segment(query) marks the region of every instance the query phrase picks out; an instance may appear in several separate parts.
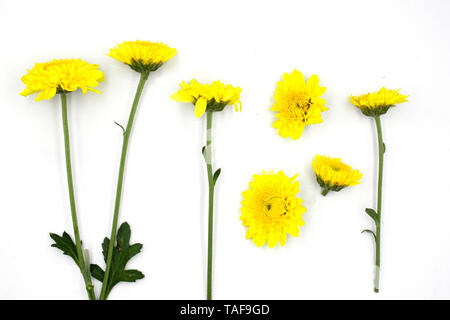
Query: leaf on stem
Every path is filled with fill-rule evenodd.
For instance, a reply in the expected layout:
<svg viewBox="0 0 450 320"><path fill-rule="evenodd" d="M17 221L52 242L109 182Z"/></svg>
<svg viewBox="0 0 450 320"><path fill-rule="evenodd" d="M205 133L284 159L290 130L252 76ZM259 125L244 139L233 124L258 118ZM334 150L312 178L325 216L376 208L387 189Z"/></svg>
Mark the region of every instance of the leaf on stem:
<svg viewBox="0 0 450 320"><path fill-rule="evenodd" d="M90 266L90 270L92 277L102 282L103 282L105 272L96 264L91 264Z"/></svg>
<svg viewBox="0 0 450 320"><path fill-rule="evenodd" d="M213 176L213 183L215 187L215 185L217 180L220 175L221 171L221 168L220 168L216 170Z"/></svg>
<svg viewBox="0 0 450 320"><path fill-rule="evenodd" d="M124 127L120 124L118 122L114 121L114 123L122 129L123 133L124 136L126 132L126 131Z"/></svg>
<svg viewBox="0 0 450 320"><path fill-rule="evenodd" d="M376 243L377 239L376 235L373 231L369 229L364 229L366 230L362 230L361 233L368 232L366 233L371 233L373 236Z"/></svg>
<svg viewBox="0 0 450 320"><path fill-rule="evenodd" d="M375 222L377 225L379 222L379 217L375 210L374 210L370 208L366 208L365 211Z"/></svg>
<svg viewBox="0 0 450 320"><path fill-rule="evenodd" d="M113 287L120 282L134 282L137 280L144 278L144 274L138 270L126 270L126 265L129 261L129 260L140 252L143 246L142 244L138 243L130 245L131 229L127 222L124 222L119 228L117 235L117 239L116 244L113 249L111 268L106 289L106 296L108 296ZM95 264L91 264L90 269L92 277L102 282L103 282L105 271ZM110 241L106 236L102 244L102 246L104 259L106 264Z"/></svg>
<svg viewBox="0 0 450 320"><path fill-rule="evenodd" d="M68 233L64 231L62 236L52 233L50 233L50 237L56 242L51 245L51 246L61 250L65 256L66 255L67 255L71 257L79 267L80 265L79 258L77 252L76 246L74 242Z"/></svg>
<svg viewBox="0 0 450 320"><path fill-rule="evenodd" d="M206 162L206 146L203 146L202 149L202 154Z"/></svg>

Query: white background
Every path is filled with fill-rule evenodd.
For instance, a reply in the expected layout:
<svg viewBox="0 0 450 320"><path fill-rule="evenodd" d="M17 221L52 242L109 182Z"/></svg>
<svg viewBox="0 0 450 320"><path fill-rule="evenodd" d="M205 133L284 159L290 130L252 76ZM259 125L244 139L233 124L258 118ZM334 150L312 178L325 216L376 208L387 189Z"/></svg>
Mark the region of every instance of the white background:
<svg viewBox="0 0 450 320"><path fill-rule="evenodd" d="M126 66L106 56L108 49L125 40L162 41L179 50L177 56L151 75L141 101L129 151L120 220L130 222L133 242L144 243L144 251L129 264L145 272L146 278L133 284L120 284L111 292L110 299L205 299L207 203L206 169L200 151L205 139L205 118L196 119L191 105L174 102L169 98L181 81L195 78L203 83L219 79L242 88L243 113L237 113L230 107L214 117L214 165L223 169L216 188L214 268L214 297L219 299L450 298L449 144L450 26L450 1L178 1L4 1L0 1L1 58L0 63L0 261L0 299L86 299L82 279L72 260L52 247L48 232L72 232L65 172L59 97L41 103L18 95L24 86L20 79L36 62L75 57L99 64L107 80L98 87L104 94L69 94L69 110L76 193L82 238L94 261L103 266L100 243L110 232L122 135L112 121L126 122L139 75ZM299 238L289 237L285 247L259 248L245 238L246 229L239 222L241 196L253 174L265 169L282 170L289 175L300 174L301 196L307 209ZM277 80L297 67L307 77L316 73L327 90L324 97L330 110L322 114L325 122L308 127L299 141L284 140L270 127L276 116L270 109ZM348 103L348 96L377 90L382 86L401 88L411 101L390 110L382 120L386 146L383 221L381 293L373 294L374 247L371 235L359 233L372 224L363 208L376 206L376 139L374 122ZM364 173L362 184L322 198L310 164L315 153L337 156Z"/></svg>

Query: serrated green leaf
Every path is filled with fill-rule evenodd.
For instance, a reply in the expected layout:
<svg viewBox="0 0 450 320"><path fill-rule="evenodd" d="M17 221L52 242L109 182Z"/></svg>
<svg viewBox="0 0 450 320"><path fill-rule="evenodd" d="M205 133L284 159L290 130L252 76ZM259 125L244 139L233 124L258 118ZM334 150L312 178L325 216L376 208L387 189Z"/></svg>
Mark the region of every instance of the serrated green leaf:
<svg viewBox="0 0 450 320"><path fill-rule="evenodd" d="M370 208L366 208L365 211L375 222L377 225L379 222L379 217L375 210L374 210Z"/></svg>
<svg viewBox="0 0 450 320"><path fill-rule="evenodd" d="M109 238L105 237L103 242L102 245L102 251L105 263L107 262L107 259L109 247L110 242Z"/></svg>
<svg viewBox="0 0 450 320"><path fill-rule="evenodd" d="M108 296L110 292L117 283L122 282L134 282L137 280L144 278L144 274L138 270L126 270L126 266L130 259L139 253L144 245L138 243L130 245L131 231L129 224L125 222L118 228L116 239L116 243L113 249L110 274L106 288L106 296ZM90 268L92 276L96 279L103 282L104 276L104 271L97 265L93 264ZM109 249L110 241L108 238L104 238L102 245L104 259L106 264Z"/></svg>
<svg viewBox="0 0 450 320"><path fill-rule="evenodd" d="M120 276L119 281L128 282L134 282L137 280L142 279L144 278L144 274L138 270L129 269L131 270L126 270L122 272Z"/></svg>
<svg viewBox="0 0 450 320"><path fill-rule="evenodd" d="M102 282L103 282L105 272L96 264L91 264L90 266L90 270L92 277Z"/></svg>
<svg viewBox="0 0 450 320"><path fill-rule="evenodd" d="M119 248L119 250L123 250L124 251L128 250L131 233L130 226L125 221L119 228L118 232L117 233L117 245Z"/></svg>
<svg viewBox="0 0 450 320"><path fill-rule="evenodd" d="M217 180L220 175L221 171L221 168L218 168L220 169L216 170L213 176L213 184L215 185Z"/></svg>
<svg viewBox="0 0 450 320"><path fill-rule="evenodd" d="M61 250L64 254L70 256L78 266L80 266L79 262L79 258L77 252L76 246L72 239L68 233L64 231L62 237L56 234L52 233L50 233L50 237L52 238L54 242L51 246Z"/></svg>
<svg viewBox="0 0 450 320"><path fill-rule="evenodd" d="M134 244L130 246L129 246L127 254L127 261L128 261L133 257L139 253L140 253L141 249L142 249L143 245L139 243L135 244Z"/></svg>

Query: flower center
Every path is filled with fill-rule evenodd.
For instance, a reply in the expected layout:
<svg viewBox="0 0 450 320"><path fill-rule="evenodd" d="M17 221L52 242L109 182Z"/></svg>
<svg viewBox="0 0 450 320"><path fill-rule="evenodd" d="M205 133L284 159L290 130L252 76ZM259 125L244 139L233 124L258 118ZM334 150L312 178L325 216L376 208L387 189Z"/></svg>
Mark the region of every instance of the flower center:
<svg viewBox="0 0 450 320"><path fill-rule="evenodd" d="M286 214L286 207L284 202L281 198L277 197L271 197L269 198L264 200L263 203L263 211L266 216L272 218L276 218L282 216Z"/></svg>
<svg viewBox="0 0 450 320"><path fill-rule="evenodd" d="M288 98L288 107L290 112L295 118L300 119L304 121L312 103L310 98L304 93L297 93Z"/></svg>
<svg viewBox="0 0 450 320"><path fill-rule="evenodd" d="M336 171L336 172L341 170L341 168L337 166L334 165L330 165L330 168L335 171Z"/></svg>

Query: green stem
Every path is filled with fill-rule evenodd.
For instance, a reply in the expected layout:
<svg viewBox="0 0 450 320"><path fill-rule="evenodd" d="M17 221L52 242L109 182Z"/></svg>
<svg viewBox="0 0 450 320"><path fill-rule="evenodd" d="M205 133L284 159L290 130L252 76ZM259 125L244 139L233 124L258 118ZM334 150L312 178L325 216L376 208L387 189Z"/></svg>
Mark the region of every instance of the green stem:
<svg viewBox="0 0 450 320"><path fill-rule="evenodd" d="M212 273L213 251L213 212L214 190L214 185L212 167L212 112L207 110L207 132L206 151L205 158L207 166L207 172L208 178L209 190L208 229L208 249L207 272L207 300L212 300Z"/></svg>
<svg viewBox="0 0 450 320"><path fill-rule="evenodd" d="M141 74L140 80L137 88L126 128L123 135L123 142L120 163L117 186L113 219L112 228L109 245L105 273L101 292L100 296L100 300L105 300L107 296L108 281L110 273L112 260L112 256L116 238L118 219L122 191L123 179L128 146L132 128L140 97L149 74L148 72L142 73Z"/></svg>
<svg viewBox="0 0 450 320"><path fill-rule="evenodd" d="M381 124L380 115L375 117L377 131L378 141L378 154L379 158L378 169L378 184L377 207L378 221L376 224L376 247L375 268L376 266L375 275L375 281L374 290L377 294L379 292L380 270L380 254L381 232L381 226L382 192L383 166L383 161L385 150L385 146L383 141Z"/></svg>
<svg viewBox="0 0 450 320"><path fill-rule="evenodd" d="M72 169L71 164L71 160L70 143L68 122L67 107L67 101L66 92L61 92L62 113L63 129L64 133L65 151L67 178L71 212L74 233L79 265L80 270L84 279L86 285L86 289L90 300L95 300L95 294L93 288L92 282L90 276L89 270L86 270L78 224L74 192Z"/></svg>

